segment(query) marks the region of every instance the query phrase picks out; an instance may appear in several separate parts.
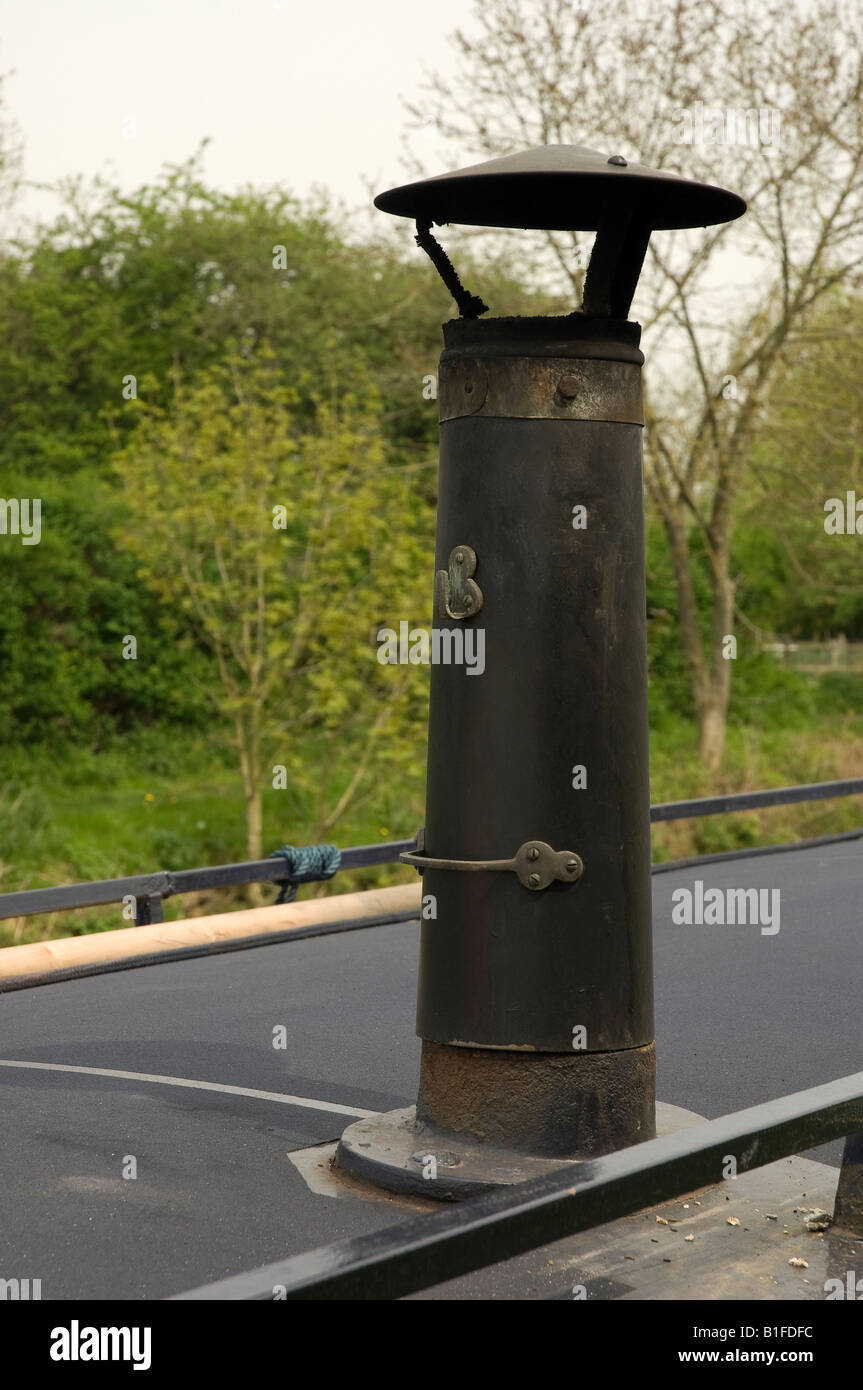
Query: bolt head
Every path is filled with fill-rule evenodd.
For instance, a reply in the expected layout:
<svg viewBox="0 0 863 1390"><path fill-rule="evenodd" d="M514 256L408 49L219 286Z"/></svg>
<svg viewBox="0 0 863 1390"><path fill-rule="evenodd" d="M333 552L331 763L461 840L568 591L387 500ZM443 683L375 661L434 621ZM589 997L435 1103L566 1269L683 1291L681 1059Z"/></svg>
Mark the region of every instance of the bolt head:
<svg viewBox="0 0 863 1390"><path fill-rule="evenodd" d="M567 862L566 867L567 872L574 874L579 873L581 869L581 865L579 861L574 859Z"/></svg>
<svg viewBox="0 0 863 1390"><path fill-rule="evenodd" d="M532 889L537 889L541 887L542 881L540 874L536 873L533 873L528 876L528 886Z"/></svg>
<svg viewBox="0 0 863 1390"><path fill-rule="evenodd" d="M527 851L526 857L530 862L534 862L539 858L540 854L538 847L534 846L530 846Z"/></svg>
<svg viewBox="0 0 863 1390"><path fill-rule="evenodd" d="M625 158L620 155L613 155L607 160L608 164L620 167L627 167L627 162Z"/></svg>
<svg viewBox="0 0 863 1390"><path fill-rule="evenodd" d="M558 391L561 397L568 400L575 398L579 394L580 384L577 378L571 375L563 376L558 385Z"/></svg>
<svg viewBox="0 0 863 1390"><path fill-rule="evenodd" d="M462 564L464 559L464 554L460 551L455 553L454 559L457 564Z"/></svg>

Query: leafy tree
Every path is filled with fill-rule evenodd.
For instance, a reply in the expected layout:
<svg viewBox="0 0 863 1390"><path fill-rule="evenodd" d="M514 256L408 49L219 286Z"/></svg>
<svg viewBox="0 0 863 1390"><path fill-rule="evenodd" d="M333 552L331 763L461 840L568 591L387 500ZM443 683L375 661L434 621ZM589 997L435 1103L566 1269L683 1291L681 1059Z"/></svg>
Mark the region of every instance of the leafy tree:
<svg viewBox="0 0 863 1390"><path fill-rule="evenodd" d="M8 211L13 203L20 184L22 156L22 143L17 125L7 114L3 86L7 75L0 75L0 211Z"/></svg>
<svg viewBox="0 0 863 1390"><path fill-rule="evenodd" d="M101 746L113 733L167 718L184 725L207 717L200 695L211 655L182 613L155 606L128 553L111 539L118 517L117 485L107 461L131 428L136 414L124 404L124 382L135 376L139 393L164 401L176 371L185 379L223 361L231 341L248 349L269 341L282 375L297 390L296 421L311 424L326 382L337 378L341 392L365 393L370 378L380 396L381 443L389 469L410 469L411 497L428 527L435 496L438 410L423 390L423 379L436 372L441 320L452 312L445 289L387 236L386 218L377 237L360 242L345 214L324 200L302 204L283 189L249 189L228 196L204 185L196 157L130 195L104 181L66 183L59 219L0 256L0 454L5 496L42 497L43 537L40 546L0 545L0 732L6 738L33 740L73 737ZM147 676L118 657L121 637L158 613L159 641L148 647ZM485 278L512 312L528 311L534 302L505 265L486 269Z"/></svg>
<svg viewBox="0 0 863 1390"><path fill-rule="evenodd" d="M849 639L863 640L863 588L860 581L860 538L826 531L825 503L831 498L840 498L844 512L847 491L863 502L863 410L860 399L860 382L863 375L863 302L858 295L838 293L825 302L808 329L783 356L783 369L763 416L749 462L747 486L742 495L734 560L740 606L759 629L805 640L844 633Z"/></svg>
<svg viewBox="0 0 863 1390"><path fill-rule="evenodd" d="M183 614L212 654L215 669L205 691L214 713L214 735L227 726L245 797L249 857L261 858L261 795L265 780L304 777L304 741L309 734L357 749L354 769L332 804L320 807L320 830L328 832L350 804L370 788L384 772L415 741L425 685L418 667L382 666L377 660L376 631L423 611L429 586L431 540L427 507L417 507L410 473L387 467L379 421L379 401L370 386L361 396L343 393L333 378L325 395L308 388L314 412L310 422L297 389L286 385L274 355L264 347L201 371L187 385L177 376L170 403L134 402L138 423L116 460L130 520L118 538L139 560L141 576L162 601Z"/></svg>
<svg viewBox="0 0 863 1390"><path fill-rule="evenodd" d="M646 487L665 532L674 569L677 619L692 691L701 757L714 770L722 758L732 666L723 656L723 636L733 631L735 608L732 544L737 499L762 410L782 369L782 354L806 329L812 314L837 285L851 283L863 264L863 59L858 16L840 0L777 4L770 0L678 0L666 6L626 4L602 9L588 0L483 0L475 5L475 29L453 36L460 64L453 79L432 76L421 100L408 107L414 124L432 121L460 164L539 144L583 144L734 189L750 202L746 219L704 231L653 235L635 306L647 329ZM548 232L549 262L568 279L576 307L583 291L584 236ZM702 553L708 562L710 621L705 635L695 595ZM743 255L754 272L733 298L719 284L738 275ZM706 133L696 126L706 111Z"/></svg>

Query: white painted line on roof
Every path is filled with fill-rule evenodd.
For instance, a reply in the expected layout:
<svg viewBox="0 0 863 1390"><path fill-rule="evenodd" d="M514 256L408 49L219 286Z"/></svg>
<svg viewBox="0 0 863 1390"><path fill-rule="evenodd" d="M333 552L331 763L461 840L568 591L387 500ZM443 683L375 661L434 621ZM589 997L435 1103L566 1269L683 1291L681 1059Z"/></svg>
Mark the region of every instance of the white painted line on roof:
<svg viewBox="0 0 863 1390"><path fill-rule="evenodd" d="M366 1118L379 1112L346 1106L326 1101L286 1094L190 1079L120 1070L30 1061L0 1060L0 1067L22 1068L100 1076L165 1085L214 1091L359 1118Z"/></svg>

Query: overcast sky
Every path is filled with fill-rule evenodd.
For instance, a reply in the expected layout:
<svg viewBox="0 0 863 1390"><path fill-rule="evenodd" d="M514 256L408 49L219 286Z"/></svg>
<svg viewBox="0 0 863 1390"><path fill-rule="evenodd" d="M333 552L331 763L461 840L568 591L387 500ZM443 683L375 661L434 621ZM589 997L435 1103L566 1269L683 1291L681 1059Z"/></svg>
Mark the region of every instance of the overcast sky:
<svg viewBox="0 0 863 1390"><path fill-rule="evenodd" d="M455 59L446 38L458 25L471 27L471 0L203 0L2 0L0 30L0 71L15 71L6 85L7 103L25 141L25 177L39 182L112 168L123 186L131 188L153 178L164 161L178 162L189 156L205 136L213 139L204 164L209 181L220 187L285 182L301 195L322 182L354 206L365 200L368 181L378 190L403 180L400 142L406 126L401 96L416 96L423 65L452 69ZM24 205L31 211L47 210L46 200L28 194ZM438 172L432 151L430 172Z"/></svg>
<svg viewBox="0 0 863 1390"><path fill-rule="evenodd" d="M430 174L477 158L477 151L465 150L461 159L441 150L431 132L408 132L403 98L420 100L424 69L453 75L458 59L451 37L457 27L476 32L473 0L0 0L0 72L12 72L4 86L8 110L23 138L25 179L49 184L64 176L109 173L128 191L154 179L164 164L183 162L209 137L203 172L210 185L229 192L242 185L283 184L302 197L321 184L362 214L353 226L362 235L377 218L370 195L412 177L403 162L406 137ZM24 189L9 225L13 233L31 218L51 219L59 206L54 198ZM710 267L709 280L719 294L730 276L740 284L757 276L757 268L733 253Z"/></svg>

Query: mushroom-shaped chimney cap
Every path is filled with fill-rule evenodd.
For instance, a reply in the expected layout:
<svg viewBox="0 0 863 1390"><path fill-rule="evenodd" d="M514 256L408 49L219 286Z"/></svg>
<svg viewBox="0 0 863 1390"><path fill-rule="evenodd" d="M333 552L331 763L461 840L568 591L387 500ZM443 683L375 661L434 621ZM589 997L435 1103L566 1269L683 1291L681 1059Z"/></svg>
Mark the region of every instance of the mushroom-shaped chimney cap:
<svg viewBox="0 0 863 1390"><path fill-rule="evenodd" d="M728 190L628 162L619 155L609 156L580 146L558 145L535 148L397 187L379 195L374 199L376 208L429 225L450 223L526 229L595 231L614 221L617 214L655 230L707 226L734 220L747 209L743 199Z"/></svg>

